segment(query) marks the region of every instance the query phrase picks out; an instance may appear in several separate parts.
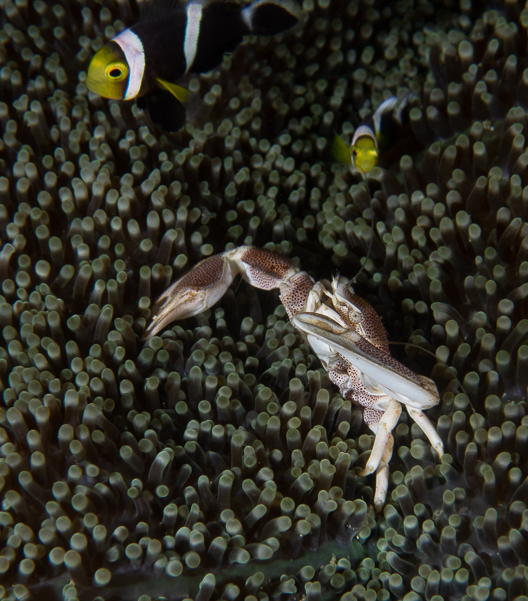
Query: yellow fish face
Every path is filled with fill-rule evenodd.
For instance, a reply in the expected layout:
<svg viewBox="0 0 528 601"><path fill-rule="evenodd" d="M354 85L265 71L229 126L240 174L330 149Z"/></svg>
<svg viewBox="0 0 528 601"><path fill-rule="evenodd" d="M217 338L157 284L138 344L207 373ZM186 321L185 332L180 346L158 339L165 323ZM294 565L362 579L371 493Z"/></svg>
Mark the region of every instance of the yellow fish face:
<svg viewBox="0 0 528 601"><path fill-rule="evenodd" d="M372 136L366 135L362 135L357 138L355 142L351 147L351 155L354 166L359 170L365 173L370 172L377 163L379 154L376 141Z"/></svg>
<svg viewBox="0 0 528 601"><path fill-rule="evenodd" d="M111 42L107 44L95 54L89 66L86 83L89 90L103 97L111 99L124 99L127 90L129 78L129 67L125 58L121 50L117 44Z"/></svg>

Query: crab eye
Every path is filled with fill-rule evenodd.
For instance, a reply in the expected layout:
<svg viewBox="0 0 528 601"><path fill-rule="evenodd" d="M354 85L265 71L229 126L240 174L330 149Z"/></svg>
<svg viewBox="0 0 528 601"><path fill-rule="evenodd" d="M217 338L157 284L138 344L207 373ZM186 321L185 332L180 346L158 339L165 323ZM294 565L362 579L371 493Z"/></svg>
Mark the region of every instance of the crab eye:
<svg viewBox="0 0 528 601"><path fill-rule="evenodd" d="M107 79L111 81L116 82L120 81L125 78L128 72L126 65L122 63L117 63L115 62L110 64L106 67L105 72Z"/></svg>

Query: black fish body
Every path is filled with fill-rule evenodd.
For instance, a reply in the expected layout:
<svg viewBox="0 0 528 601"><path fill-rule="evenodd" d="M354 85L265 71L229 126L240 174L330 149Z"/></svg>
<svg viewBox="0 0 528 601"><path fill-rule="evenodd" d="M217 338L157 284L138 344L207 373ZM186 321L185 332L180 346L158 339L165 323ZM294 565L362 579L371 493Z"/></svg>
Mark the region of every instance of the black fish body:
<svg viewBox="0 0 528 601"><path fill-rule="evenodd" d="M174 131L183 125L185 111L174 103L186 104L190 94L174 82L187 73L207 72L221 63L224 53L234 50L247 34L272 35L285 31L298 22L298 7L293 0L258 0L245 8L233 0L151 0L142 12L139 22L122 32L102 48L93 58L88 71L87 82L89 89L105 97L128 100L141 97L140 107L147 108L154 123L167 131Z"/></svg>
<svg viewBox="0 0 528 601"><path fill-rule="evenodd" d="M233 50L242 40L243 35L248 32L244 29L239 3L234 2L226 2L221 4L212 4L203 14L199 23L199 35L196 39L195 52L187 57L184 45L189 23L187 16L187 6L179 3L165 15L154 15L130 28L142 41L145 54L145 73L140 92L141 96L157 87L156 80L160 78L173 83L188 72L197 73L205 72L217 66L221 61L225 52Z"/></svg>

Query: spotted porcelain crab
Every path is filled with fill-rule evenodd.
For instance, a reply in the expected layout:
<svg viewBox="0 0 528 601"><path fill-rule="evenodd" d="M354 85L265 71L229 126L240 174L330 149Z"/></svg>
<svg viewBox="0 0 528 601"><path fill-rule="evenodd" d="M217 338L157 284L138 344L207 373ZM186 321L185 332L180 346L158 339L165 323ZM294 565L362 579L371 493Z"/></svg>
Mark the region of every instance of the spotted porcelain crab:
<svg viewBox="0 0 528 601"><path fill-rule="evenodd" d="M266 290L276 288L280 289L280 298L292 323L304 336L322 363L332 381L338 386L343 397L363 407L364 420L376 435L370 457L360 475L365 476L376 471L376 487L374 505L379 510L384 505L388 488L388 464L392 456L394 439L391 433L399 420L402 404L406 405L409 414L425 433L440 457L443 453L443 444L434 426L422 411L438 404L439 394L432 380L414 373L391 356L386 333L379 317L371 305L353 293L349 285L336 278L327 286L313 280L306 272L301 271L289 260L271 251L244 246L205 259L167 289L154 305L150 323L145 333L145 339L153 336L171 322L198 314L214 305L222 296L238 274L255 287Z"/></svg>

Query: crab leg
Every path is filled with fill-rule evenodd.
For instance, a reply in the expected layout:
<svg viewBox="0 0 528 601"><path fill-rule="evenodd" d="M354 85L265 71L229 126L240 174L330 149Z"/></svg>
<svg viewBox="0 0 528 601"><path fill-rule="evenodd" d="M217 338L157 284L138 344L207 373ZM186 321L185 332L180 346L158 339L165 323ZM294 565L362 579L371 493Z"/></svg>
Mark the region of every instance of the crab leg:
<svg viewBox="0 0 528 601"><path fill-rule="evenodd" d="M388 463L391 457L394 441L391 433L398 422L401 412L401 403L405 404L410 415L426 435L439 456L443 456L443 444L434 426L421 410L439 403L439 395L432 380L415 374L395 359L385 350L370 343L358 330L365 332L366 328L373 329L376 324L364 324L356 319L350 320L351 326L345 327L326 314L305 312L292 317L293 324L306 335L323 362L326 357L326 367L333 381L339 385L342 395L365 407L364 420L375 433L374 444L368 462L360 475L365 476L376 471L375 505L377 509L383 507L388 487ZM338 366L342 364L335 357L334 353L349 365L346 376ZM347 316L342 309L339 317L346 320ZM355 318L357 311L350 313ZM366 314L362 307L361 313Z"/></svg>
<svg viewBox="0 0 528 601"><path fill-rule="evenodd" d="M376 483L374 501L376 512L380 512L384 506L387 494L389 482L389 469L388 465L392 456L394 443L394 439L392 435L390 435L378 467L376 471Z"/></svg>
<svg viewBox="0 0 528 601"><path fill-rule="evenodd" d="M398 401L391 399L388 404L387 408L377 423L370 423L366 420L369 426L375 433L375 438L373 447L365 468L360 472L360 476L366 476L377 470L384 456L390 440L390 447L392 451L393 439L391 432L398 422L401 412L401 405Z"/></svg>
<svg viewBox="0 0 528 601"><path fill-rule="evenodd" d="M210 308L223 296L235 277L239 274L254 287L266 290L280 288L280 300L286 308L290 317L304 308L308 295L314 284L311 277L297 268L291 261L275 253L262 249L244 246L207 258L199 263L185 275L168 288L159 298L152 309L151 321L144 334L144 340L152 337L169 323L175 320L184 319L200 313Z"/></svg>
<svg viewBox="0 0 528 601"><path fill-rule="evenodd" d="M412 419L414 420L425 434L433 447L437 452L440 458L444 453L444 448L443 443L434 426L427 416L420 410L408 406L407 410Z"/></svg>

